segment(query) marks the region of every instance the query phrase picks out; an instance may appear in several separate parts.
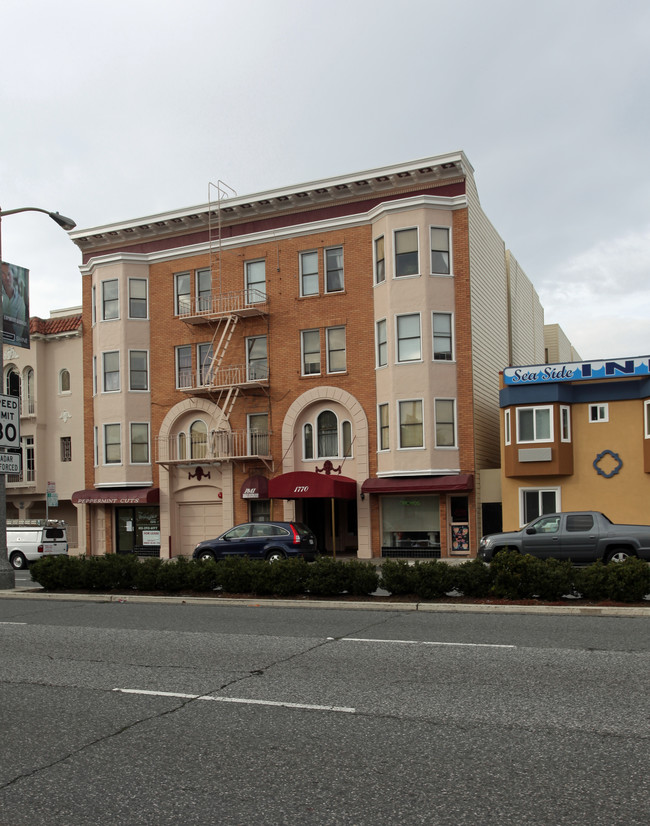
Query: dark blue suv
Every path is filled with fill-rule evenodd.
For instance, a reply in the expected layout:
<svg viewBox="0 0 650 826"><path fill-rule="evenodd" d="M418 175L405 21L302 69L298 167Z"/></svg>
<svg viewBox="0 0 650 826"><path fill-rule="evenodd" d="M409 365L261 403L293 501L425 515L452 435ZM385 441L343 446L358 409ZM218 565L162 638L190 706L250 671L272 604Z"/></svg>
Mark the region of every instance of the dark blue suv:
<svg viewBox="0 0 650 826"><path fill-rule="evenodd" d="M304 524L293 522L255 522L237 525L216 538L202 541L196 547L193 553L193 558L199 560L219 560L229 556L246 556L252 558L264 559L271 562L286 558L303 558L312 562L317 554L317 543L313 532Z"/></svg>

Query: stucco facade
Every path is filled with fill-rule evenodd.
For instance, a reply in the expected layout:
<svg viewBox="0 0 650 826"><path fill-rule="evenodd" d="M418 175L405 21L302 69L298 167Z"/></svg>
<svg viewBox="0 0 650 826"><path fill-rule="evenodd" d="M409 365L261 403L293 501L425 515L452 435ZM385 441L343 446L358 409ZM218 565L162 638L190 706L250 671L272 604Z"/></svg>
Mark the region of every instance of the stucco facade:
<svg viewBox="0 0 650 826"><path fill-rule="evenodd" d="M517 353L543 360L543 312L535 291L480 208L471 165L461 152L242 197L218 192L214 203L70 233L83 253L84 358L86 467L84 484L74 500L89 511L87 542L93 553L111 551L189 555L197 541L243 521L267 518L304 520L316 532L322 551L355 553L360 557L473 555L482 527L479 471L499 465L499 373Z"/></svg>

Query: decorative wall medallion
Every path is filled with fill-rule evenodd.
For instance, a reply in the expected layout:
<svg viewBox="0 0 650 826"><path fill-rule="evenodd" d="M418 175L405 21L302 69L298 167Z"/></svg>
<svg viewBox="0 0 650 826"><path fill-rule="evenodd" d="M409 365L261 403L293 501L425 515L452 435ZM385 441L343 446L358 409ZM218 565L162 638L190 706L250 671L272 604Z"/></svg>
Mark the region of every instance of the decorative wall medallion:
<svg viewBox="0 0 650 826"><path fill-rule="evenodd" d="M593 463L594 468L598 474L606 478L610 478L618 474L624 464L617 453L607 449L597 455Z"/></svg>
<svg viewBox="0 0 650 826"><path fill-rule="evenodd" d="M73 415L66 410L65 410L63 411L62 411L59 417L63 422L67 424L67 423L72 416Z"/></svg>

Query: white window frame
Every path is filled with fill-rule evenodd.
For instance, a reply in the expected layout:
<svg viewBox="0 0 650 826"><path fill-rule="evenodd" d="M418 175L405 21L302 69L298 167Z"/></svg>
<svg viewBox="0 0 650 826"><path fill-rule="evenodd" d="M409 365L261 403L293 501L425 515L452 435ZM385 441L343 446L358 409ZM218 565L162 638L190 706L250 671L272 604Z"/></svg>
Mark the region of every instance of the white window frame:
<svg viewBox="0 0 650 826"><path fill-rule="evenodd" d="M560 405L560 438L562 443L571 443L571 408L567 405Z"/></svg>
<svg viewBox="0 0 650 826"><path fill-rule="evenodd" d="M266 279L266 259L256 259L244 262L245 275L246 304L252 304L263 303L267 300ZM263 271L264 279L253 279L253 275L257 276L259 268ZM259 285L262 285L261 289Z"/></svg>
<svg viewBox="0 0 650 826"><path fill-rule="evenodd" d="M590 423L600 423L609 421L609 404L607 403L588 404L588 419Z"/></svg>
<svg viewBox="0 0 650 826"><path fill-rule="evenodd" d="M378 285L386 281L386 251L385 236L381 235L373 240L373 262L374 284ZM381 240L383 258L378 258L378 245ZM379 270L379 261L383 264L381 276Z"/></svg>
<svg viewBox="0 0 650 826"><path fill-rule="evenodd" d="M542 443L546 444L554 442L554 432L553 409L551 405L538 406L520 407L516 408L516 440L517 444L535 444ZM521 439L521 429L520 420L522 412L532 412L533 414L533 423L534 435L532 439ZM547 411L549 416L549 438L537 438L536 432L537 430L536 413Z"/></svg>
<svg viewBox="0 0 650 826"><path fill-rule="evenodd" d="M395 339L396 343L395 354L396 364L422 363L422 330L421 315L418 311L417 313L406 313L395 315ZM418 322L418 336L400 337L400 319L417 318ZM402 342L413 341L417 338L419 345L419 354L417 358L400 358L400 346Z"/></svg>
<svg viewBox="0 0 650 826"><path fill-rule="evenodd" d="M424 400L421 398L415 398L411 399L397 400L397 418L398 450L422 450L426 448L426 444L424 420ZM401 405L419 403L421 416L420 422L421 438L421 445L402 445L402 429L403 425L401 413L402 409Z"/></svg>
<svg viewBox="0 0 650 826"><path fill-rule="evenodd" d="M150 427L148 422L131 422L129 425L129 437L130 459L130 464L137 465L151 465L150 433ZM146 461L135 461L133 454L134 443L133 434L133 427L142 427L146 428L146 449L147 457ZM138 442L139 445L144 443Z"/></svg>
<svg viewBox="0 0 650 826"><path fill-rule="evenodd" d="M102 393L119 393L121 389L121 375L120 354L120 350L110 350L102 353ZM117 356L117 370L107 371L111 374L117 374L117 388L107 389L107 380L106 360L107 356Z"/></svg>
<svg viewBox="0 0 650 826"><path fill-rule="evenodd" d="M512 432L511 425L511 410L507 408L504 412L504 439L505 445L511 445L511 436Z"/></svg>
<svg viewBox="0 0 650 826"><path fill-rule="evenodd" d="M377 446L378 452L385 452L390 450L390 407L389 403L380 403L377 407ZM386 415L386 422L382 422L382 411L385 411ZM383 447L383 437L385 431L386 437L386 443Z"/></svg>
<svg viewBox="0 0 650 826"><path fill-rule="evenodd" d="M97 307L96 296L97 294L96 285L93 285L91 291L91 325L94 326L97 321Z"/></svg>
<svg viewBox="0 0 650 826"><path fill-rule="evenodd" d="M268 338L266 334L259 336L246 337L246 381L264 381L268 380ZM251 351L254 343L263 339L265 346L265 354L264 359L257 357L251 360ZM265 364L262 369L262 362Z"/></svg>
<svg viewBox="0 0 650 826"><path fill-rule="evenodd" d="M326 349L326 365L327 373L343 373L347 372L346 329L344 325L329 327L325 329ZM332 332L343 331L343 347L335 349L331 346L331 338ZM336 369L332 367L332 353L343 353L343 359L344 363L342 368Z"/></svg>
<svg viewBox="0 0 650 826"><path fill-rule="evenodd" d="M344 249L342 245L338 245L334 246L326 247L323 254L324 262L324 290L326 294L338 293L345 291L344 265L343 261ZM330 289L329 282L329 276L330 272L339 272L339 268L329 268L328 253L340 251L341 261L340 273L341 283L340 288Z"/></svg>
<svg viewBox="0 0 650 826"><path fill-rule="evenodd" d="M132 320L142 321L148 319L148 309L149 305L148 296L148 279L144 278L129 277L128 280L128 318ZM145 314L143 315L131 315L132 301L140 302L144 302ZM132 296L132 285L136 283L144 284L145 298Z"/></svg>
<svg viewBox="0 0 650 826"><path fill-rule="evenodd" d="M129 392L149 392L149 377L150 373L149 368L149 351L137 349L129 349L128 354L129 380ZM145 370L144 368L146 388L134 388L132 385L132 376L134 372L132 364L131 358L134 353L142 354L143 353L145 357ZM144 371L137 370L135 372L140 373Z"/></svg>
<svg viewBox="0 0 650 826"><path fill-rule="evenodd" d="M192 306L192 300L193 296L192 291L192 273L189 271L174 273L174 316L185 315L190 313ZM179 280L186 277L188 279L188 292L179 293ZM181 296L188 302L186 306L181 307L180 300Z"/></svg>
<svg viewBox="0 0 650 826"><path fill-rule="evenodd" d="M319 410L315 417L314 433L315 437L316 458L320 459L333 458L340 458L341 444L341 422L339 417L336 412L329 408L325 408ZM333 453L321 452L321 445L319 425L319 419L326 413L332 414L336 421L336 451Z"/></svg>
<svg viewBox="0 0 650 826"><path fill-rule="evenodd" d="M116 422L111 423L105 423L103 426L103 465L122 465L122 447L121 428L121 424ZM108 449L107 432L108 428L118 428L119 439L117 443L110 443L119 445L119 460L115 461L108 461L108 454L107 447Z"/></svg>
<svg viewBox="0 0 650 826"><path fill-rule="evenodd" d="M393 263L394 267L393 278L400 278L419 277L421 273L419 231L419 227L415 226L398 228L393 230ZM416 247L415 251L417 255L417 265L416 272L399 274L398 271L398 255L412 254L413 253L398 253L398 237L401 233L412 232L413 230L416 234Z"/></svg>
<svg viewBox="0 0 650 826"><path fill-rule="evenodd" d="M102 290L102 304L101 313L102 321L116 321L120 319L119 283L119 279L115 278L113 279L107 279L101 282ZM106 298L106 288L108 284L116 286L116 296L113 298ZM107 305L108 301L111 305L115 304L115 315L106 315Z"/></svg>
<svg viewBox="0 0 650 826"><path fill-rule="evenodd" d="M385 318L377 321L375 327L376 349L376 367L380 368L388 366L388 348L387 325L387 319ZM381 334L383 330L383 340Z"/></svg>
<svg viewBox="0 0 650 826"><path fill-rule="evenodd" d="M519 523L521 528L529 522L544 515L544 513L561 512L562 508L561 501L561 487L540 487L523 487L519 488ZM535 491L538 495L540 506L540 514L536 517L526 518L525 507L525 494L534 493ZM542 512L541 501L542 494L554 493L555 499L555 510Z"/></svg>
<svg viewBox="0 0 650 826"><path fill-rule="evenodd" d="M300 297L309 297L319 295L320 290L319 263L319 257L318 250L306 250L299 253L300 287ZM311 271L305 273L304 268L304 264L305 258L315 256L316 266L315 272ZM313 281L314 275L316 279L316 290L305 291L305 277Z"/></svg>
<svg viewBox="0 0 650 826"><path fill-rule="evenodd" d="M174 356L175 354L175 375L176 389L186 389L192 386L193 375L192 374L192 345L180 345L175 347ZM189 366L181 366L179 357L182 350L189 352L190 363ZM189 379L189 383L181 383L181 370Z"/></svg>
<svg viewBox="0 0 650 826"><path fill-rule="evenodd" d="M69 368L62 368L59 372L59 395L71 395L71 376ZM68 390L64 389L64 374L67 374L68 380Z"/></svg>
<svg viewBox="0 0 650 826"><path fill-rule="evenodd" d="M99 431L98 426L94 426L93 431L93 447L94 467L97 467L99 464Z"/></svg>
<svg viewBox="0 0 650 826"><path fill-rule="evenodd" d="M249 456L256 456L261 455L265 456L269 454L269 440L270 436L269 429L269 415L267 412L247 413L247 448ZM266 426L265 430L254 429L251 423L256 417L261 419L263 416L266 421ZM265 448L260 451L260 447Z"/></svg>
<svg viewBox="0 0 650 826"><path fill-rule="evenodd" d="M458 445L457 428L457 407L455 398L442 397L438 398L434 398L434 425L435 447L442 450L457 449ZM438 439L438 404L443 403L451 403L452 414L453 444L439 444ZM447 426L451 423L446 421L443 423Z"/></svg>
<svg viewBox="0 0 650 826"><path fill-rule="evenodd" d="M644 401L644 438L649 440L650 436L650 399Z"/></svg>
<svg viewBox="0 0 650 826"><path fill-rule="evenodd" d="M98 384L97 361L97 356L93 355L92 369L93 371L93 395L97 395L98 389Z"/></svg>
<svg viewBox="0 0 650 826"><path fill-rule="evenodd" d="M430 249L430 265L431 275L438 276L447 277L451 276L453 272L452 251L452 235L451 228L447 226L441 226L431 225L429 229ZM448 263L447 272L442 272L434 269L434 258L433 237L434 231L445 231L447 234L447 251ZM437 249L436 252L444 252L446 251Z"/></svg>
<svg viewBox="0 0 650 826"><path fill-rule="evenodd" d="M212 373L212 369L214 357L213 346L211 342L201 342L196 344L196 358L197 370L196 381L198 387L209 386L212 382L213 378Z"/></svg>
<svg viewBox="0 0 650 826"><path fill-rule="evenodd" d="M432 359L436 362L455 362L454 333L454 314L450 312L444 312L434 311L431 316L432 332ZM442 355L437 357L436 340L436 325L435 323L436 317L444 317L448 319L449 323L449 330L448 334L449 346L449 356L448 358L445 351L439 351ZM443 338L439 333L437 338ZM447 339L447 333L445 333L444 338Z"/></svg>
<svg viewBox="0 0 650 826"><path fill-rule="evenodd" d="M301 330L301 376L316 376L321 374L321 360L322 348L320 338L320 329L316 328L305 330ZM310 333L316 333L318 336L318 351L314 350L307 351L312 354L318 353L318 371L307 372L305 358L306 353L305 346L305 336Z"/></svg>
<svg viewBox="0 0 650 826"><path fill-rule="evenodd" d="M312 422L306 422L302 428L302 434L303 438L302 443L302 457L303 461L310 461L315 458L314 449L314 428Z"/></svg>

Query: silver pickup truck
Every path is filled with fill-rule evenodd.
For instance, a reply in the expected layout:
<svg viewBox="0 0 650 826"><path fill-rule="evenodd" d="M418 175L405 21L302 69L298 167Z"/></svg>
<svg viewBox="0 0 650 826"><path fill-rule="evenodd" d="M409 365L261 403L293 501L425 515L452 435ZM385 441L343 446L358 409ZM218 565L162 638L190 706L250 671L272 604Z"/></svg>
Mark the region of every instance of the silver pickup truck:
<svg viewBox="0 0 650 826"><path fill-rule="evenodd" d="M477 556L488 563L499 551L510 549L542 558L568 559L575 563L591 563L598 560L620 562L633 555L650 562L650 525L613 524L603 513L592 511L580 511L548 514L535 519L519 531L490 534L481 538Z"/></svg>

